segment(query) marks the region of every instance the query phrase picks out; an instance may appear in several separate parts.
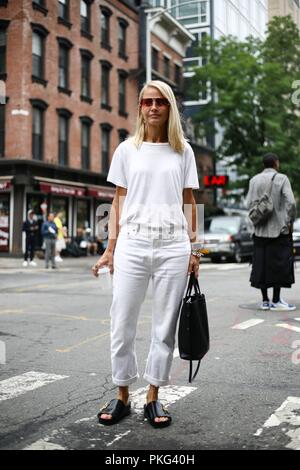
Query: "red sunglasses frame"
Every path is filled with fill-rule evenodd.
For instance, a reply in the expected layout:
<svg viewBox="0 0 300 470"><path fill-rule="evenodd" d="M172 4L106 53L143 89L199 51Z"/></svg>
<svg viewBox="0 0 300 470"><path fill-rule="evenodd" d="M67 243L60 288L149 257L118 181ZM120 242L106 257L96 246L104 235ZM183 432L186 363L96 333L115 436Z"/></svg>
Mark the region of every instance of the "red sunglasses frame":
<svg viewBox="0 0 300 470"><path fill-rule="evenodd" d="M153 106L153 102L155 102L158 107L167 106L171 105L167 99L168 98L144 98L140 100L140 106L150 107ZM146 104L146 101L149 101L149 103L151 99L151 104Z"/></svg>

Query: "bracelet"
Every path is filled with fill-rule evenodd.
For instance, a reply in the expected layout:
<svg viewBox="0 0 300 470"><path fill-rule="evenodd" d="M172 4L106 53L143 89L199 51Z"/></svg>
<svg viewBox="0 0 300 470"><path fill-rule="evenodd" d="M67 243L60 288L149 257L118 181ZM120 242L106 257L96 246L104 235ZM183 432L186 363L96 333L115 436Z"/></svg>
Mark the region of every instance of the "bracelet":
<svg viewBox="0 0 300 470"><path fill-rule="evenodd" d="M199 258L200 258L205 255L201 252L201 250L199 249L197 250L191 250L191 255L195 256Z"/></svg>

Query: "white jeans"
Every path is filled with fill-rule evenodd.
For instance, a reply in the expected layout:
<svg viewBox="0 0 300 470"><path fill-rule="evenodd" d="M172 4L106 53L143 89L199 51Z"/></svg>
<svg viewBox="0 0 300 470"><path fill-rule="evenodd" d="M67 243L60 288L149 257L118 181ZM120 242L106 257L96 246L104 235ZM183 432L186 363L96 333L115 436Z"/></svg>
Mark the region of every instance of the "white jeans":
<svg viewBox="0 0 300 470"><path fill-rule="evenodd" d="M191 247L187 231L182 237L165 239L146 236L127 226L121 228L117 241L114 254L113 297L110 311L111 321L111 345L112 377L113 383L119 386L127 386L135 382L139 378L135 348L136 331L139 312L148 287L150 278L152 279L153 302L152 309L152 331L151 344L144 375L144 379L152 385L161 386L168 384L170 379L169 375L173 357L176 328L180 304L188 281L188 269Z"/></svg>

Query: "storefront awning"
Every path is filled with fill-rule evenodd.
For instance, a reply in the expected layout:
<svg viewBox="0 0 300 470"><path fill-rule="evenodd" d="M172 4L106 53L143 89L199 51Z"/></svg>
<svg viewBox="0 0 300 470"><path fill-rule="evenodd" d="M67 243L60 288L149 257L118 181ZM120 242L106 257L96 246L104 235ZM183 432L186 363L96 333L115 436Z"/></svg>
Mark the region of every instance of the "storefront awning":
<svg viewBox="0 0 300 470"><path fill-rule="evenodd" d="M97 188L89 187L87 190L87 195L90 196L94 197L98 199L113 199L115 194L115 189L111 188L104 188L106 187L100 188L99 187Z"/></svg>
<svg viewBox="0 0 300 470"><path fill-rule="evenodd" d="M40 190L45 193L49 193L64 196L76 196L80 197L85 196L86 192L85 188L81 188L69 186L55 184L40 182Z"/></svg>

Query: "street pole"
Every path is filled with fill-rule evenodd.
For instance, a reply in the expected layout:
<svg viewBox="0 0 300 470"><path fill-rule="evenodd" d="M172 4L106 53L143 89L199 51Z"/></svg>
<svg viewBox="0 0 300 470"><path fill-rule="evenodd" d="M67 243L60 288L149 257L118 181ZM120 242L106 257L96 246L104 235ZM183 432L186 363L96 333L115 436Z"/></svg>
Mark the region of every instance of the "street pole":
<svg viewBox="0 0 300 470"><path fill-rule="evenodd" d="M179 6L182 6L201 3L201 0L191 0L193 1L185 2L181 3L180 1L170 7L166 8L162 8L157 12L155 8L145 9L146 19L146 83L152 80L152 56L151 37L151 33L152 21L156 18L165 13ZM155 12L152 17L153 9Z"/></svg>

